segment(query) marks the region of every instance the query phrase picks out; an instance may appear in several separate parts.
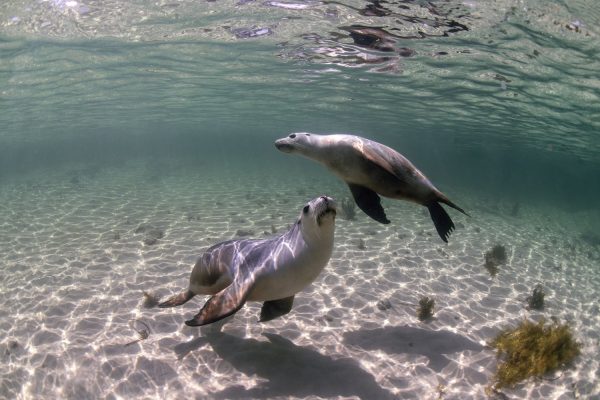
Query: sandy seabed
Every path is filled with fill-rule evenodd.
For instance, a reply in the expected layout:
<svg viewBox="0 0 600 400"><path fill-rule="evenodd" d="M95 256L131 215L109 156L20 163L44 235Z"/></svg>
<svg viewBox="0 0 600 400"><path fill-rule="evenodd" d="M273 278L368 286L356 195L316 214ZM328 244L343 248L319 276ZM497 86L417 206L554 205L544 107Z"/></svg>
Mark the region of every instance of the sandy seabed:
<svg viewBox="0 0 600 400"><path fill-rule="evenodd" d="M191 328L184 325L206 301L199 295L183 306L171 309L146 308L143 290L164 298L186 288L193 262L210 245L236 237L264 237L283 232L294 221L307 200L325 193L341 200L350 196L346 188L332 177L307 174L292 181L281 171L248 172L193 170L162 164L135 162L118 168L80 167L0 183L0 398L35 399L159 398L270 399L484 399L497 364L495 352L485 344L503 328L513 326L525 318L555 317L570 322L583 351L571 368L542 379L528 381L491 398L530 399L600 399L600 308L600 246L584 234L586 226L598 226L597 217L585 215L504 203L479 195L445 192L472 215L471 219L449 209L457 227L447 246L439 239L425 209L409 203L383 200L391 225L377 224L359 211L353 221L338 213L334 253L328 266L314 283L296 296L292 313L268 323L258 323L260 303L248 303L218 332L209 328ZM498 243L507 247L508 261L493 278L484 267L484 253ZM547 293L544 311L527 311L524 301L539 282ZM432 296L436 302L434 317L422 323L416 316L416 304L421 296ZM148 330L148 337L140 341L138 331Z"/></svg>

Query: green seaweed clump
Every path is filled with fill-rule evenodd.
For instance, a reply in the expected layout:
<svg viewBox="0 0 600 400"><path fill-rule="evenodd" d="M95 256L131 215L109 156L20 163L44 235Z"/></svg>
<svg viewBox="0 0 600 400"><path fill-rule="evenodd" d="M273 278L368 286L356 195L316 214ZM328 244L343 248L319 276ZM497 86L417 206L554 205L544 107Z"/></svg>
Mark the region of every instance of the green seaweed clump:
<svg viewBox="0 0 600 400"><path fill-rule="evenodd" d="M432 298L427 297L429 296L423 296L419 301L419 305L417 309L417 316L420 321L423 321L433 316L433 309L435 305L435 300Z"/></svg>
<svg viewBox="0 0 600 400"><path fill-rule="evenodd" d="M494 377L494 389L505 387L512 387L519 382L530 377L538 377L569 364L580 352L581 345L575 341L569 325L556 322L546 326L544 319L537 323L525 319L520 325L513 329L507 329L501 332L493 340L490 345L498 351L497 356L503 359L498 368Z"/></svg>
<svg viewBox="0 0 600 400"><path fill-rule="evenodd" d="M538 284L534 289L532 295L526 298L528 304L527 309L544 310L544 300L545 294L541 285L542 284Z"/></svg>
<svg viewBox="0 0 600 400"><path fill-rule="evenodd" d="M496 276L498 270L498 266L506 263L507 257L506 248L502 245L495 245L491 250L487 251L484 255L485 259L485 263L484 265L492 277Z"/></svg>

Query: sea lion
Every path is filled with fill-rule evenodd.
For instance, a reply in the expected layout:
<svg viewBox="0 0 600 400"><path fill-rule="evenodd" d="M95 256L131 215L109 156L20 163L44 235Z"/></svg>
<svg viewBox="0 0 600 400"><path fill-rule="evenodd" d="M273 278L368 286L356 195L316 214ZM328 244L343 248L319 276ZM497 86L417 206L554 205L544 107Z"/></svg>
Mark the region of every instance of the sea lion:
<svg viewBox="0 0 600 400"><path fill-rule="evenodd" d="M316 279L330 259L333 247L336 209L336 201L329 197L321 196L308 202L303 208L296 222L285 234L269 239L252 239L230 240L212 246L199 258L192 270L188 289L159 304L159 307L170 307L182 305L198 294L212 295L194 318L185 322L189 326L199 326L213 323L237 312L248 300L263 301L259 322L265 322L286 314L291 310L295 294L302 290Z"/></svg>
<svg viewBox="0 0 600 400"><path fill-rule="evenodd" d="M455 227L450 217L439 203L444 203L468 216L465 211L453 203L430 182L424 174L420 171L406 158L396 151L382 144L359 136L343 134L325 135L306 133L294 133L275 141L275 147L285 153L297 153L322 164L347 183L357 205L369 216L380 223L386 224L390 223L381 204L379 195L389 198L407 200L427 207L440 237L445 243Z"/></svg>

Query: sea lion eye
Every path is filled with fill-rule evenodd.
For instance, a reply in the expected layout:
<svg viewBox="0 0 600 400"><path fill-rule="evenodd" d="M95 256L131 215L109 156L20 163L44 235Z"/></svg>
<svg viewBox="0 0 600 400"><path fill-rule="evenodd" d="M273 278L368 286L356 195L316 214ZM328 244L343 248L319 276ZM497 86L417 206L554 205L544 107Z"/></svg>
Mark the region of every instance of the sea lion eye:
<svg viewBox="0 0 600 400"><path fill-rule="evenodd" d="M310 133L306 133L306 136L310 136Z"/></svg>
<svg viewBox="0 0 600 400"><path fill-rule="evenodd" d="M296 134L291 134L290 133L289 138L294 139L296 136Z"/></svg>
<svg viewBox="0 0 600 400"><path fill-rule="evenodd" d="M303 213L306 214L309 212L310 208L309 204L308 206L307 204L303 209Z"/></svg>

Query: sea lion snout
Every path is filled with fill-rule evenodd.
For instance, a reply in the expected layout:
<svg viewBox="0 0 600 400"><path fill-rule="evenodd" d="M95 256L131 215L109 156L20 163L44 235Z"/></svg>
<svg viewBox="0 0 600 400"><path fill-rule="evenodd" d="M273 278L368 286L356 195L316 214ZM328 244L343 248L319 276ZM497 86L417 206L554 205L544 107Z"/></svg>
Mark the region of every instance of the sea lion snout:
<svg viewBox="0 0 600 400"><path fill-rule="evenodd" d="M293 146L288 139L289 138L283 138L275 141L275 147L279 150L285 153L290 153L292 152L294 148Z"/></svg>
<svg viewBox="0 0 600 400"><path fill-rule="evenodd" d="M285 153L290 153L294 152L303 153L313 147L311 135L310 133L302 132L298 132L296 133L292 133L287 136L282 138L275 141L275 145L277 149Z"/></svg>
<svg viewBox="0 0 600 400"><path fill-rule="evenodd" d="M326 215L331 214L335 218L337 211L337 202L333 198L326 196L320 196L319 198L315 199L316 201L314 206L317 217L317 221L320 226L322 220Z"/></svg>
<svg viewBox="0 0 600 400"><path fill-rule="evenodd" d="M320 199L324 202L326 207L326 211L333 211L334 213L337 212L337 203L334 198L326 196L321 196Z"/></svg>

